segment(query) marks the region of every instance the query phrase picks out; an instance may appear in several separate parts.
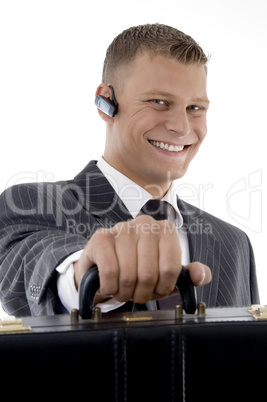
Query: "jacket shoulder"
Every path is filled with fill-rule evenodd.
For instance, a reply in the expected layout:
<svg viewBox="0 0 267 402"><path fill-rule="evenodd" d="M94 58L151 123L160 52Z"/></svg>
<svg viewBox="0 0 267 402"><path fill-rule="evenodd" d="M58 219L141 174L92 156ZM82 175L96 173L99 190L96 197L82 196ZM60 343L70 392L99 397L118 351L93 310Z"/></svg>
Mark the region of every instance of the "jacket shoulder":
<svg viewBox="0 0 267 402"><path fill-rule="evenodd" d="M228 231L239 236L243 236L248 237L244 231L230 223L225 221L224 220L213 215L199 208L180 199L178 201L179 208L186 224L188 224L191 222L197 222L201 224L205 223L210 225L215 230L220 232L222 231L226 232Z"/></svg>

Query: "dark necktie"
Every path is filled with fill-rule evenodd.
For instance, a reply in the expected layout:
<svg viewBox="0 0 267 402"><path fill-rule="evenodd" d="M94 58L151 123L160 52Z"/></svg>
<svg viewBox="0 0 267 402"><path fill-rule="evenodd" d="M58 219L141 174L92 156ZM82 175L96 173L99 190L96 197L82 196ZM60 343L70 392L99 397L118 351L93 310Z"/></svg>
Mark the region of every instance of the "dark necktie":
<svg viewBox="0 0 267 402"><path fill-rule="evenodd" d="M152 216L154 219L159 220L164 220L168 219L169 214L171 207L171 206L168 202L164 201L151 199L143 206L141 210L144 214Z"/></svg>

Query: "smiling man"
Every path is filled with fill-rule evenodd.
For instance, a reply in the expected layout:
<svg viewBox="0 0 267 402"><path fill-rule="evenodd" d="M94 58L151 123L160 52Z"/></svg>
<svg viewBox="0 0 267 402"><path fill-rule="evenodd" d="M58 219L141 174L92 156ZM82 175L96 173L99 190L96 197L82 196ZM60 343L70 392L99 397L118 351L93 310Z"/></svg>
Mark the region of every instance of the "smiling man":
<svg viewBox="0 0 267 402"><path fill-rule="evenodd" d="M108 48L104 65L102 83L97 87L96 98L99 114L106 124L106 144L102 159L90 162L73 180L63 182L19 185L6 190L1 196L0 215L1 234L0 253L1 268L0 272L1 300L6 311L16 315L62 313L78 306L78 287L84 273L96 264L99 270L100 288L95 301L105 311L117 308L126 310L138 308L170 308L178 299L174 289L183 264L188 270L192 281L197 287L197 298L210 306L243 306L259 302L253 252L247 236L240 230L182 201L177 195L174 180L182 178L208 132L206 119L209 103L206 88L208 59L199 45L190 37L174 28L159 24L148 25L129 28L117 36ZM167 205L167 213L159 218L148 212L148 200L164 200L159 209Z"/></svg>
<svg viewBox="0 0 267 402"><path fill-rule="evenodd" d="M108 123L107 130L107 142L103 158L111 165L143 188L155 184L159 186L163 196L168 190L173 180L177 179L183 176L205 137L207 131L206 120L206 115L209 104L206 92L207 73L204 65L192 64L187 65L176 60L159 55L150 55L146 53L140 53L131 65L132 75L124 78L120 76L117 80L124 79L123 91L115 91L119 105L119 112L114 120L101 113L102 118ZM101 84L96 93L109 97L111 90L106 84Z"/></svg>

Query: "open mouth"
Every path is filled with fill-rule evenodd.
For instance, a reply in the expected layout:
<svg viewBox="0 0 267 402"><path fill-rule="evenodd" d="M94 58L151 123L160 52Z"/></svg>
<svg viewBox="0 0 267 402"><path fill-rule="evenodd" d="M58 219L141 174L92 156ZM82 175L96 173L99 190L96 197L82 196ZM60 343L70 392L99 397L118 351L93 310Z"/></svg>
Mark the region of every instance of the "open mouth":
<svg viewBox="0 0 267 402"><path fill-rule="evenodd" d="M151 144L156 147L166 151L173 152L179 152L183 151L183 149L187 146L181 145L174 145L157 141L151 140L149 140L150 144Z"/></svg>

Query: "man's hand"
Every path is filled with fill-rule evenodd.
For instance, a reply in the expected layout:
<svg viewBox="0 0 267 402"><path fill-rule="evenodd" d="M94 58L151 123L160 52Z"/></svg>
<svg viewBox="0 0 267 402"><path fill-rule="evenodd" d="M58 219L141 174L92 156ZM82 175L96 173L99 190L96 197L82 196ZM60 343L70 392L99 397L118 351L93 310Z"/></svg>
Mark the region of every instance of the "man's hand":
<svg viewBox="0 0 267 402"><path fill-rule="evenodd" d="M77 288L84 273L94 265L98 266L100 281L100 293L104 295L112 295L119 301L123 302L131 300L141 304L153 299L159 299L170 295L174 289L181 270L181 252L179 240L174 224L168 221L157 221L145 214L127 222L120 222L110 229L100 229L96 231L87 244L79 260L74 265L74 277ZM211 282L211 273L208 267L198 262L187 265L191 279L195 286L201 286Z"/></svg>

